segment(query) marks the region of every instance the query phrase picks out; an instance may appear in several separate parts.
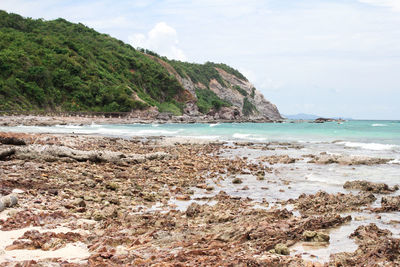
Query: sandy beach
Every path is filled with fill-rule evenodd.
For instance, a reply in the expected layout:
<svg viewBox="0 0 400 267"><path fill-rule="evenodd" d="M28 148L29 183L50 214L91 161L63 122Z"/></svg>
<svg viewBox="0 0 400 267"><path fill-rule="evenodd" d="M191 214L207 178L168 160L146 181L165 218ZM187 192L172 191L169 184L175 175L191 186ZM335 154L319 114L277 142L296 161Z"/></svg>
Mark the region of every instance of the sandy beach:
<svg viewBox="0 0 400 267"><path fill-rule="evenodd" d="M300 156L303 146L297 143L259 143L239 142L233 143L180 140L176 138L149 137L121 138L87 135L2 133L0 150L1 180L0 194L4 196L15 195L19 204L6 206L0 214L0 265L15 266L19 263L25 266L49 265L53 263L68 266L192 266L196 265L215 266L345 266L383 264L390 267L399 264L398 214L400 201L396 185L354 180L331 187L322 188L315 181L302 188L290 177L289 172L303 176L298 164L306 165L309 170L316 168L327 171L334 164L341 168L355 169L387 164L390 158L337 156L321 153Z"/></svg>

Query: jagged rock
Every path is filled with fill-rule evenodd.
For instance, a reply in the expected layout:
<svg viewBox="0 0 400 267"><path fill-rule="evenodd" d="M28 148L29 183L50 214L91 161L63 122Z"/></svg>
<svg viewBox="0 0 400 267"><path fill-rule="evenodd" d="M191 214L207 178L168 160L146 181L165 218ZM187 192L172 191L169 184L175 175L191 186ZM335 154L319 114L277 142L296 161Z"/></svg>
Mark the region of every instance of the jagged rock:
<svg viewBox="0 0 400 267"><path fill-rule="evenodd" d="M238 178L234 178L232 181L233 184L241 184L243 182L242 179Z"/></svg>
<svg viewBox="0 0 400 267"><path fill-rule="evenodd" d="M290 253L289 249L288 248L285 244L280 244L282 243L278 244L277 244L274 249L274 252L278 254L285 255L289 255Z"/></svg>
<svg viewBox="0 0 400 267"><path fill-rule="evenodd" d="M214 187L210 185L206 187L207 192L208 191L210 191L214 190Z"/></svg>
<svg viewBox="0 0 400 267"><path fill-rule="evenodd" d="M303 234L303 240L309 242L329 242L330 238L330 236L324 233L315 231L305 231Z"/></svg>
<svg viewBox="0 0 400 267"><path fill-rule="evenodd" d="M146 154L125 154L120 152L106 151L86 151L74 149L65 146L45 145L28 145L30 146L23 147L8 151L5 155L8 156L14 154L16 158L23 159L33 159L49 161L63 160L87 161L98 163L99 162L124 163L135 163L144 162L147 160L152 160L168 158L169 154L161 152L158 152ZM0 151L0 160L2 154Z"/></svg>
<svg viewBox="0 0 400 267"><path fill-rule="evenodd" d="M17 196L10 194L11 195L4 196L0 198L0 209L1 211L1 206L4 206L3 211L4 209L5 208L14 206L18 203L18 199Z"/></svg>
<svg viewBox="0 0 400 267"><path fill-rule="evenodd" d="M279 163L284 164L289 164L297 162L295 158L292 158L287 155L274 155L272 156L262 156L257 159L264 162L268 162L270 164L275 164Z"/></svg>
<svg viewBox="0 0 400 267"><path fill-rule="evenodd" d="M369 165L385 164L394 159L376 158L374 158L362 156L357 156L337 155L333 155L325 154L323 155L317 156L313 156L313 160L312 158L308 163L324 164L335 164L351 166L352 165L366 165L371 166Z"/></svg>
<svg viewBox="0 0 400 267"><path fill-rule="evenodd" d="M324 191L320 191L313 195L302 194L295 200L291 199L287 201L287 203L294 204L296 208L300 210L303 214L327 213L334 212L342 212L346 211L359 210L361 206L367 205L375 201L376 197L370 193L364 193L356 195L339 193L335 194L330 194Z"/></svg>
<svg viewBox="0 0 400 267"><path fill-rule="evenodd" d="M86 207L86 203L85 203L84 199L78 198L80 199L76 199L74 203L75 206L80 207Z"/></svg>
<svg viewBox="0 0 400 267"><path fill-rule="evenodd" d="M377 193L382 194L386 194L394 192L398 190L398 186L393 186L395 187L391 188L386 184L382 183L375 183L362 180L358 180L354 181L347 181L343 186L343 188L348 189L356 189L367 192Z"/></svg>
<svg viewBox="0 0 400 267"><path fill-rule="evenodd" d="M90 179L86 179L84 183L85 185L91 188L94 188L96 186L96 182L94 180Z"/></svg>
<svg viewBox="0 0 400 267"><path fill-rule="evenodd" d="M186 212L186 216L189 217L194 217L199 213L201 212L201 206L197 203L193 202L195 203L193 203L187 208Z"/></svg>
<svg viewBox="0 0 400 267"><path fill-rule="evenodd" d="M381 207L372 209L370 210L377 212L383 212L400 211L400 196L385 196L387 197L382 197L381 202Z"/></svg>
<svg viewBox="0 0 400 267"><path fill-rule="evenodd" d="M10 136L8 137L0 136L0 143L2 144L15 145L19 146L24 145L26 145L26 142L22 139L20 139L16 137Z"/></svg>
<svg viewBox="0 0 400 267"><path fill-rule="evenodd" d="M4 160L9 157L15 154L16 150L15 148L9 148L1 150L0 151L0 160Z"/></svg>
<svg viewBox="0 0 400 267"><path fill-rule="evenodd" d="M313 121L315 123L322 123L335 121L335 119L327 118L318 118Z"/></svg>
<svg viewBox="0 0 400 267"><path fill-rule="evenodd" d="M115 191L118 189L118 185L116 183L112 182L108 182L105 187L110 190Z"/></svg>
<svg viewBox="0 0 400 267"><path fill-rule="evenodd" d="M349 237L355 240L359 247L354 253L340 253L331 255L330 266L400 266L400 239L392 237L392 233L390 231L381 229L372 223L373 224L359 226Z"/></svg>
<svg viewBox="0 0 400 267"><path fill-rule="evenodd" d="M186 201L191 199L192 198L188 195L177 195L176 198L177 200L181 200Z"/></svg>

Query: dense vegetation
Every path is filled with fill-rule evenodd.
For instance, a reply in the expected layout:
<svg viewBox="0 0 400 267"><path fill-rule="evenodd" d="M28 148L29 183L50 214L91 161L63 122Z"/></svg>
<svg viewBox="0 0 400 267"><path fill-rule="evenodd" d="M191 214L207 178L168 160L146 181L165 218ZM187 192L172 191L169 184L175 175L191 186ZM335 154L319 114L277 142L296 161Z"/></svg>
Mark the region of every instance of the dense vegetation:
<svg viewBox="0 0 400 267"><path fill-rule="evenodd" d="M62 19L51 21L25 19L18 15L0 11L0 109L50 109L73 110L110 111L126 111L143 108L151 105L174 111L181 110L182 105L178 105L180 93L183 89L174 76L169 74L161 65L130 46L107 35L99 33L81 24L74 24ZM140 101L134 98L135 93L146 102Z"/></svg>
<svg viewBox="0 0 400 267"><path fill-rule="evenodd" d="M221 85L225 85L225 83L221 76L215 68L215 64L208 62L204 64L200 64L184 62L173 60L169 61L170 65L171 64L181 77L188 77L195 83L200 83L208 87L210 81L213 79L217 80Z"/></svg>
<svg viewBox="0 0 400 267"><path fill-rule="evenodd" d="M257 108L249 101L247 97L245 97L243 101L243 107L242 111L243 115L248 116L252 115L253 114L258 112Z"/></svg>
<svg viewBox="0 0 400 267"><path fill-rule="evenodd" d="M247 96L248 94L246 91L239 86L238 85L234 85L236 86L233 86L233 89L237 90L238 92L244 96Z"/></svg>
<svg viewBox="0 0 400 267"><path fill-rule="evenodd" d="M208 89L196 89L196 95L198 99L197 104L198 107L200 112L205 114L209 112L211 108L218 110L222 107L227 107L232 105L228 102L220 99L214 92Z"/></svg>
<svg viewBox="0 0 400 267"><path fill-rule="evenodd" d="M222 85L226 86L225 82L215 68L219 68L242 79L247 80L240 72L226 65L208 62L204 64L187 63L168 59L148 50L135 48L105 34L101 34L81 24L75 24L62 19L50 21L36 20L5 12L0 10L0 110L47 110L70 111L101 111L110 112L143 109L150 106L157 106L161 112L171 112L176 115L181 114L186 100L182 85L154 56L168 63L183 77L188 77L195 83L201 83L207 88L211 80L215 79ZM209 89L197 91L199 111L206 113L212 108L217 109L231 104L222 100Z"/></svg>

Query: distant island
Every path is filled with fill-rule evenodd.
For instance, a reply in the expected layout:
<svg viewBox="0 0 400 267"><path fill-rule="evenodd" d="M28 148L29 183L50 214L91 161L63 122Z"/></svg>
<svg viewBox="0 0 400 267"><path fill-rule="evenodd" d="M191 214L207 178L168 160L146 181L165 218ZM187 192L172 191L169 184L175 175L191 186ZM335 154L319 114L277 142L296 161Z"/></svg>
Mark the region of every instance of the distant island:
<svg viewBox="0 0 400 267"><path fill-rule="evenodd" d="M281 115L285 118L292 120L315 120L319 118L323 118L324 116L315 115L311 114L301 113L297 113L299 114L291 115ZM328 118L335 119L350 120L354 120L352 118L336 117L330 117Z"/></svg>

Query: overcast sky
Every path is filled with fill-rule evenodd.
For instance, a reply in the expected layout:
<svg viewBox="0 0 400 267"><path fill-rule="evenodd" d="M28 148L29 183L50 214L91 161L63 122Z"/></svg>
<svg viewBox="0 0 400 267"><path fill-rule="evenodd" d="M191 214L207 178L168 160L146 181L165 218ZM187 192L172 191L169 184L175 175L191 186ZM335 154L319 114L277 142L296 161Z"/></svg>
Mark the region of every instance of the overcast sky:
<svg viewBox="0 0 400 267"><path fill-rule="evenodd" d="M34 18L54 19L62 17L73 22L80 22L102 33L107 33L136 47L145 47L171 58L201 63L209 61L226 63L241 71L284 114L309 113L325 116L338 116L362 119L400 119L400 0L202 0L99 0L95 1L83 0L0 0L0 9Z"/></svg>

